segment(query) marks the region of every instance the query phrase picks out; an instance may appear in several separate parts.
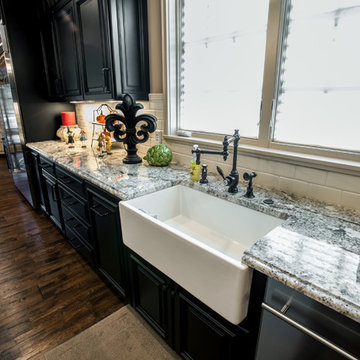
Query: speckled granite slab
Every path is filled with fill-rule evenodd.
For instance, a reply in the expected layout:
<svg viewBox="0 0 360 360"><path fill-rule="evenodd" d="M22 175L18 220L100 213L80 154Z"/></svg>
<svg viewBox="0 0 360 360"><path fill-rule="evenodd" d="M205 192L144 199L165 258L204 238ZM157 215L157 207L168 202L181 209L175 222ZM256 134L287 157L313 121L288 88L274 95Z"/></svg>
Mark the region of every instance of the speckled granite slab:
<svg viewBox="0 0 360 360"><path fill-rule="evenodd" d="M125 150L114 150L114 155L98 158L95 151L89 147L85 149L80 148L70 149L63 143L55 141L37 143L29 143L27 146L116 196L124 200L136 197L181 183L235 203L284 219L284 223L258 241L244 253L243 262L263 273L282 282L291 287L360 323L360 216L331 207L326 207L316 202L295 199L284 194L257 189L255 199L244 199L245 188L240 186L238 195L227 194L226 188L217 178L209 177L209 184L203 185L189 181L189 171L172 167L158 168L145 165L122 165L122 159L125 155ZM263 201L270 198L274 201L272 205L266 205Z"/></svg>
<svg viewBox="0 0 360 360"><path fill-rule="evenodd" d="M56 141L44 141L46 142L28 143L27 146L79 176L80 176L92 183L123 200L127 200L136 197L159 190L178 184L188 176L188 172L179 169L175 171L172 167L153 167L142 164L131 165L123 164L122 160L126 155L126 151L122 149L112 149L112 155L106 155L102 158L98 157L95 147L91 148L89 144L84 150L79 144L73 148L69 148L64 142Z"/></svg>

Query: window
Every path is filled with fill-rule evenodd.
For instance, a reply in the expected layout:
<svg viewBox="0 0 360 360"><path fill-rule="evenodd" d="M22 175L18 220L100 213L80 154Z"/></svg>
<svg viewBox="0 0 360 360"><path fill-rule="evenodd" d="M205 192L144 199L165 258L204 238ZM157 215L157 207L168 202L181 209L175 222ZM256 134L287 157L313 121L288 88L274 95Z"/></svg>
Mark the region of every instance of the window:
<svg viewBox="0 0 360 360"><path fill-rule="evenodd" d="M300 144L312 145L351 150L360 150L360 106L360 51L356 38L360 31L360 0L295 0L288 3L285 11L284 30L285 36L282 45L282 56L275 126L274 140Z"/></svg>
<svg viewBox="0 0 360 360"><path fill-rule="evenodd" d="M257 137L260 114L261 96L265 51L267 17L268 13L268 0L247 1L231 0L184 0L182 15L182 35L180 47L181 57L180 127L184 129L226 134L233 132L234 128L239 128L242 135L250 137Z"/></svg>
<svg viewBox="0 0 360 360"><path fill-rule="evenodd" d="M359 160L360 142L360 50L356 43L356 37L360 30L360 0L195 0L167 0L168 92L168 105L170 121L170 134L176 134L176 130L190 130L195 136L212 137L216 134L232 134L234 129L239 129L243 144L250 144L262 147L320 154Z"/></svg>

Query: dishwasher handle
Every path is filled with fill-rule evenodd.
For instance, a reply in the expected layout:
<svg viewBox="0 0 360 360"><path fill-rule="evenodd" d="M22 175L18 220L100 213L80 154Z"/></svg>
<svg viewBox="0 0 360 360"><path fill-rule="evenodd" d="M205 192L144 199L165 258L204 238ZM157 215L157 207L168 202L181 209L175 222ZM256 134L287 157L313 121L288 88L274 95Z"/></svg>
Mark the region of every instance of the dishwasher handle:
<svg viewBox="0 0 360 360"><path fill-rule="evenodd" d="M350 354L331 342L325 338L319 335L311 330L307 328L295 321L291 319L282 312L274 309L268 305L264 303L262 303L262 308L268 311L294 327L308 335L314 339L320 342L326 346L337 352L345 357L350 360L359 360L359 359Z"/></svg>

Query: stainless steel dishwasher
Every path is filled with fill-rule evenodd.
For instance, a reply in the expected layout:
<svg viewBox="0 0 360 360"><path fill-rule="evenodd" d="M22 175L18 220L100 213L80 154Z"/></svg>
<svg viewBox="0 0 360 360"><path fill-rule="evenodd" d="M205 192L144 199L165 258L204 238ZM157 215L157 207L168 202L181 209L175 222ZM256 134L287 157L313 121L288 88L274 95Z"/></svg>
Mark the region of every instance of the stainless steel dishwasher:
<svg viewBox="0 0 360 360"><path fill-rule="evenodd" d="M349 359L353 360L360 359L360 324L274 280L269 278L262 311L262 316L256 355L256 360L338 360Z"/></svg>

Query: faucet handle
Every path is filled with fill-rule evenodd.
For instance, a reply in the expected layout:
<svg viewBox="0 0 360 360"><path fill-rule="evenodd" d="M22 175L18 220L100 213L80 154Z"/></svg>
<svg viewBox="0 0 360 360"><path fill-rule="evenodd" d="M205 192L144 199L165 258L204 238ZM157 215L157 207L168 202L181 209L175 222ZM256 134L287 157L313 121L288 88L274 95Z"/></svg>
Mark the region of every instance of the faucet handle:
<svg viewBox="0 0 360 360"><path fill-rule="evenodd" d="M222 170L219 166L216 166L216 168L220 176L225 180L225 178L224 174Z"/></svg>
<svg viewBox="0 0 360 360"><path fill-rule="evenodd" d="M254 172L251 172L250 174L246 172L243 175L243 179L246 181L250 181L255 177L258 175Z"/></svg>
<svg viewBox="0 0 360 360"><path fill-rule="evenodd" d="M246 192L244 196L248 198L253 198L255 197L253 191L252 182L254 177L255 178L257 176L256 172L253 172L249 173L245 172L243 175L243 178L245 181L249 181L248 186L246 190Z"/></svg>
<svg viewBox="0 0 360 360"><path fill-rule="evenodd" d="M222 170L218 165L216 168L219 174L223 179L225 184L228 185L228 180L224 175L224 174Z"/></svg>

